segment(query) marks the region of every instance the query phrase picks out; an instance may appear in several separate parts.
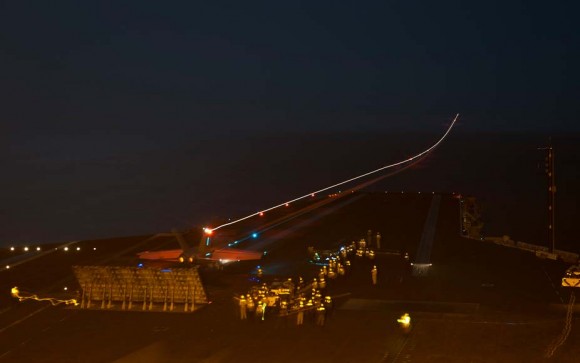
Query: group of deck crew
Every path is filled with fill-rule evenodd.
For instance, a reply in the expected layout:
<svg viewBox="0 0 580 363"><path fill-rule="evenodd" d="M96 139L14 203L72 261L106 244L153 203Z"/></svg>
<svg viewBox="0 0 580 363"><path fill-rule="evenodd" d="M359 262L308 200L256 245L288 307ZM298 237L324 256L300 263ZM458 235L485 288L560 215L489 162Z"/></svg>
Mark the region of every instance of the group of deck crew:
<svg viewBox="0 0 580 363"><path fill-rule="evenodd" d="M236 297L239 308L239 315L242 320L251 319L259 321L265 320L267 316L275 314L286 319L295 315L296 326L303 325L305 320L314 322L316 325L323 326L327 318L332 312L334 303L332 297L327 294L327 280L332 280L349 274L351 267L351 259L354 254L358 258L365 257L372 261L375 257L375 251L369 247L369 243L363 238L358 243L354 241L349 245L329 254L317 275L310 283L306 284L303 278L299 277L294 281L290 278L283 282L276 281L270 284L264 282L260 285L252 286L248 293ZM373 285L377 285L378 269L374 264L371 270L371 281ZM375 247L380 249L381 235L377 232L375 240ZM261 280L263 276L263 269L259 265L256 270L257 277ZM372 242L371 232L369 229L367 239Z"/></svg>

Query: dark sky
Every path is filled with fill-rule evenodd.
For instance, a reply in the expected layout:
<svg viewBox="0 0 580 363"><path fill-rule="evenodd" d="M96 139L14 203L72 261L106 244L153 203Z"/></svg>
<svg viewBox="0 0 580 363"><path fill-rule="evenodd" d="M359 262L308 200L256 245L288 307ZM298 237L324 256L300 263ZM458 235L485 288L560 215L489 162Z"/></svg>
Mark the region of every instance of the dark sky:
<svg viewBox="0 0 580 363"><path fill-rule="evenodd" d="M382 130L441 130L443 120L461 112L463 130L536 131L580 131L579 113L580 54L579 3L575 1L332 1L328 2L268 1L193 1L176 4L157 1L18 1L4 1L0 7L0 73L1 119L13 141L36 135L112 134L181 135L235 131L254 132Z"/></svg>
<svg viewBox="0 0 580 363"><path fill-rule="evenodd" d="M395 187L434 190L465 190L492 201L496 191L523 190L520 184L505 185L505 181L521 181L531 187L544 185L512 167L517 164L534 173L537 148L551 134L580 132L580 29L578 18L580 3L576 0L551 2L541 1L318 1L192 1L176 4L160 1L40 1L10 0L0 3L0 154L0 241L49 241L161 231L195 224L210 215L231 215L262 208L396 160L401 150L421 151L426 143L409 139L406 131L422 131L439 136L455 113L461 113L461 120L450 141L461 139L446 156L434 160L425 176L409 172L408 179L391 179ZM500 145L482 137L490 132L516 132L516 138L499 138L513 148L490 156L487 149ZM558 170L560 180L574 181L578 153L563 152L557 155L575 155L569 167ZM532 131L542 136L527 143L513 143L520 134ZM517 174L487 179L502 170L495 161ZM466 165L454 166L455 156L466 158ZM457 131L477 132L462 140ZM522 201L537 192L520 192ZM521 206L504 209L514 216ZM451 183L454 171L463 177ZM319 141L319 135L338 134ZM373 136L357 138L354 132ZM565 200L578 200L568 194Z"/></svg>

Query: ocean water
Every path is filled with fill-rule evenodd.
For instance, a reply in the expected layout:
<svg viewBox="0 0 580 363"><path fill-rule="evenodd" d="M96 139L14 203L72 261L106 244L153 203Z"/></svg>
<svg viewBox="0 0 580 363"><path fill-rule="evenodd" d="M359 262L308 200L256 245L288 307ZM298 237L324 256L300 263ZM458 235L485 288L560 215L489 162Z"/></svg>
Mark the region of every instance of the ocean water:
<svg viewBox="0 0 580 363"><path fill-rule="evenodd" d="M122 135L41 135L10 143L9 149L2 161L4 172L0 182L1 206L0 244L4 246L15 244L32 244L151 233L203 225L213 218L242 216L402 159L426 148L438 138L438 134L402 133L327 133L321 132L250 135L178 135L174 137ZM547 179L543 172L543 152L536 149L547 144L549 136L541 134L452 133L448 139L425 160L416 166L370 187L374 191L456 192L475 196L483 208L486 236L508 235L517 240L546 245ZM580 204L580 135L552 135L556 158L557 200L557 248L580 251L576 222L579 216L576 206Z"/></svg>

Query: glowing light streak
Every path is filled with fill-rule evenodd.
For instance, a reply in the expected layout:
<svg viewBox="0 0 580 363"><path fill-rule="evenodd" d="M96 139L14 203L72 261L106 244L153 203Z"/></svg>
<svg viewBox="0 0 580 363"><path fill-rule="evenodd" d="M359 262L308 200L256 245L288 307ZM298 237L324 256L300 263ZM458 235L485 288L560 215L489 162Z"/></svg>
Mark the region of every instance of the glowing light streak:
<svg viewBox="0 0 580 363"><path fill-rule="evenodd" d="M551 358L558 348L565 343L571 331L572 324L574 315L574 306L576 298L574 292L571 292L570 298L567 309L567 313L563 330L559 336L549 346L544 354L545 358Z"/></svg>
<svg viewBox="0 0 580 363"><path fill-rule="evenodd" d="M11 295L16 298L21 302L25 300L46 301L50 302L54 306L61 304L70 305L79 305L76 299L60 299L47 297L45 298L40 298L35 294L27 296L22 296L18 288L14 286L11 290Z"/></svg>
<svg viewBox="0 0 580 363"><path fill-rule="evenodd" d="M403 315L398 319L397 318L397 322L401 324L402 326L407 327L410 325L411 319L408 313L406 313Z"/></svg>
<svg viewBox="0 0 580 363"><path fill-rule="evenodd" d="M440 139L427 149L415 155L402 160L379 168L335 184L293 199L263 210L232 221L218 226L212 229L214 231L219 229L242 221L258 215L261 213L267 212L297 201L310 197L314 197L318 193L334 188L379 172L391 168L411 162L421 157L430 152L442 143L452 129L459 118L459 114L456 115L447 129Z"/></svg>
<svg viewBox="0 0 580 363"><path fill-rule="evenodd" d="M422 157L421 159L417 159L410 163L400 168L385 175L380 176L371 180L355 186L351 192L354 193L354 190L357 190L373 184L377 181L400 173L422 161ZM301 213L295 215L289 219L286 219L278 223L273 224L266 228L261 229L256 233L262 233L272 229L278 226L296 218L310 211L312 209L308 209ZM252 238L252 235L248 235L248 236L241 239L228 244L229 247L231 247ZM406 257L408 260L408 255L406 252ZM423 156L424 159L428 156Z"/></svg>

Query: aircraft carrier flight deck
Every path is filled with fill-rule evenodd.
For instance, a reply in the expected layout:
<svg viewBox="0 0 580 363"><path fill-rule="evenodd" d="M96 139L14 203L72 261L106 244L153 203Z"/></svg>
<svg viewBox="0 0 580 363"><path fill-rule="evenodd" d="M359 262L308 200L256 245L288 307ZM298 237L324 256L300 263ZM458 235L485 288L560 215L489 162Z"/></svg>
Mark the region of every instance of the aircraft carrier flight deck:
<svg viewBox="0 0 580 363"><path fill-rule="evenodd" d="M1 250L0 319L0 362L420 362L575 362L580 355L579 330L572 327L566 343L549 358L544 354L566 325L566 308L572 290L559 286L568 264L538 257L532 253L494 244L479 238L466 238L462 232L460 203L463 197L457 194L426 192L355 192L344 195L320 195L216 231L210 248L231 247L264 254L260 260L225 261L221 263L141 261L136 253L181 248L174 233L169 232L151 236L139 236L35 246L18 246ZM281 312L268 304L261 316L249 311L245 320L240 314L240 297L265 286L278 286L292 279L292 293L308 295L328 262L328 255L349 265L336 267L337 276L326 276L324 294L332 298L332 309L327 309L323 320L307 311L299 324L298 310ZM187 268L195 272L189 283L199 277L201 286L170 290L155 301L152 286L141 297L122 288L122 300L112 298L114 285L95 286L90 295L74 268L93 266L99 271L109 268L126 269L128 276L148 269L160 276ZM185 242L193 246L204 240L202 226L182 233ZM410 327L398 321L405 312L410 315ZM348 257L340 260L341 248L348 249ZM367 240L361 253L360 240ZM186 297L180 301L175 294Z"/></svg>

